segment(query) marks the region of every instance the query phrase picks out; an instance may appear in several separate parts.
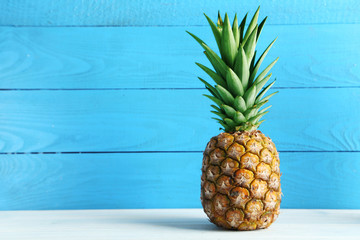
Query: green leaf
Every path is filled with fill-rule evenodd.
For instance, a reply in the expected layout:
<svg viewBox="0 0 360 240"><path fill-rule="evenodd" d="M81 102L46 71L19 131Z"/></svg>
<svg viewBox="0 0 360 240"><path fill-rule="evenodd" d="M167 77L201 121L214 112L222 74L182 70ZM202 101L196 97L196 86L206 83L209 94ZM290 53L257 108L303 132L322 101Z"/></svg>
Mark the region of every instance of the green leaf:
<svg viewBox="0 0 360 240"><path fill-rule="evenodd" d="M269 101L265 101L263 102L262 102L257 105L255 105L251 108L247 110L244 114L246 118L246 119L250 119L251 118L257 114L258 114L259 111L262 106L268 102Z"/></svg>
<svg viewBox="0 0 360 240"><path fill-rule="evenodd" d="M214 105L211 105L212 109L213 108L218 112L222 112L222 110L218 107Z"/></svg>
<svg viewBox="0 0 360 240"><path fill-rule="evenodd" d="M215 88L207 82L201 78L199 76L198 78L201 82L205 84L206 87L215 97L220 98L220 94L219 96Z"/></svg>
<svg viewBox="0 0 360 240"><path fill-rule="evenodd" d="M254 124L254 125L257 129L260 125L261 124L266 120L262 120L262 121L257 122L259 123Z"/></svg>
<svg viewBox="0 0 360 240"><path fill-rule="evenodd" d="M217 44L220 50L221 42L221 34L219 29L211 19L204 13L205 16L208 22L211 27L213 34L216 40Z"/></svg>
<svg viewBox="0 0 360 240"><path fill-rule="evenodd" d="M224 87L226 87L227 86L225 80L224 82L223 78L213 71L205 66L199 63L196 63L196 65L197 65L203 70L213 79L215 83L220 85Z"/></svg>
<svg viewBox="0 0 360 240"><path fill-rule="evenodd" d="M254 105L254 109L255 108L258 110L265 104L268 102L267 100L263 102L262 100L260 103Z"/></svg>
<svg viewBox="0 0 360 240"><path fill-rule="evenodd" d="M261 117L262 117L269 112L267 111L260 113L256 115L250 119L249 120L250 123L255 124L259 121Z"/></svg>
<svg viewBox="0 0 360 240"><path fill-rule="evenodd" d="M230 132L228 131L232 128L227 125L222 121L220 122L219 120L218 123L219 123L224 127L224 131L226 132Z"/></svg>
<svg viewBox="0 0 360 240"><path fill-rule="evenodd" d="M275 92L263 98L259 103L260 105L261 102L269 100L271 97L278 93L278 92L279 91Z"/></svg>
<svg viewBox="0 0 360 240"><path fill-rule="evenodd" d="M276 37L269 45L262 54L258 60L254 68L250 77L250 81L251 83L254 79L256 75L259 68L263 61L270 49L273 45L277 39Z"/></svg>
<svg viewBox="0 0 360 240"><path fill-rule="evenodd" d="M261 107L269 101L264 101L266 102L262 102L256 105L255 105L249 109L244 112L244 115L246 119L249 119L256 115Z"/></svg>
<svg viewBox="0 0 360 240"><path fill-rule="evenodd" d="M242 123L246 122L246 118L245 117L241 112L237 111L235 114L234 118L235 122L239 124Z"/></svg>
<svg viewBox="0 0 360 240"><path fill-rule="evenodd" d="M217 121L218 122L222 122L222 119L217 118L213 117L210 119L213 119Z"/></svg>
<svg viewBox="0 0 360 240"><path fill-rule="evenodd" d="M218 18L217 23L218 27L222 27L223 25L223 21L220 14L220 11L218 11Z"/></svg>
<svg viewBox="0 0 360 240"><path fill-rule="evenodd" d="M251 108L245 111L244 114L245 118L248 120L254 116L255 116L256 112L257 114L257 109L253 107L254 108Z"/></svg>
<svg viewBox="0 0 360 240"><path fill-rule="evenodd" d="M244 38L243 39L244 35L243 37L244 33L244 30L245 26L248 13L246 13L246 14L242 20L239 27L240 37L240 43L243 42Z"/></svg>
<svg viewBox="0 0 360 240"><path fill-rule="evenodd" d="M227 125L231 127L235 127L236 125L236 124L232 119L226 118L225 117L224 121Z"/></svg>
<svg viewBox="0 0 360 240"><path fill-rule="evenodd" d="M195 35L188 31L185 31L190 35L202 46L202 44L205 44L202 40Z"/></svg>
<svg viewBox="0 0 360 240"><path fill-rule="evenodd" d="M254 55L254 53L256 45L256 38L258 26L256 25L253 31L250 35L249 37L245 43L243 47L244 47L244 50L247 57L248 62L251 62Z"/></svg>
<svg viewBox="0 0 360 240"><path fill-rule="evenodd" d="M209 60L217 71L218 71L220 75L224 78L226 77L227 69L229 68L221 58L206 45L204 43L203 46L206 51L206 56L207 56Z"/></svg>
<svg viewBox="0 0 360 240"><path fill-rule="evenodd" d="M256 84L262 80L274 65L278 60L280 58L276 58L273 62L262 71L255 80L254 83L255 84Z"/></svg>
<svg viewBox="0 0 360 240"><path fill-rule="evenodd" d="M187 31L185 31L189 34L205 49L206 53L206 55L214 67L216 71L219 71L220 75L225 78L226 76L227 71L228 67L222 59L212 50L199 38L193 34Z"/></svg>
<svg viewBox="0 0 360 240"><path fill-rule="evenodd" d="M257 10L253 16L253 17L250 22L244 37L244 42L246 42L250 35L253 31L255 27L257 24L259 14L260 6L259 6Z"/></svg>
<svg viewBox="0 0 360 240"><path fill-rule="evenodd" d="M226 104L231 105L233 104L234 100L234 99L230 92L221 86L220 85L216 85L215 87L217 90L222 99Z"/></svg>
<svg viewBox="0 0 360 240"><path fill-rule="evenodd" d="M256 40L258 40L258 39L260 35L264 25L267 19L267 17L265 17L259 25L258 29L257 38Z"/></svg>
<svg viewBox="0 0 360 240"><path fill-rule="evenodd" d="M253 106L254 104L254 103L256 96L256 85L251 86L249 89L248 89L244 95L244 97L243 97L246 103L246 107L249 108Z"/></svg>
<svg viewBox="0 0 360 240"><path fill-rule="evenodd" d="M215 92L206 86L205 88L212 94L210 95L212 95L217 98L219 98L219 96L217 92Z"/></svg>
<svg viewBox="0 0 360 240"><path fill-rule="evenodd" d="M213 58L212 60L210 56L205 50L204 53L207 58L215 70L217 75L219 75L222 79L220 72L221 72L219 67L215 64L213 62Z"/></svg>
<svg viewBox="0 0 360 240"><path fill-rule="evenodd" d="M234 109L231 107L227 105L224 104L220 107L222 107L222 110L223 108L225 112L228 117L233 118L234 118L236 112L235 109Z"/></svg>
<svg viewBox="0 0 360 240"><path fill-rule="evenodd" d="M222 119L228 117L226 115L216 111L210 111L213 113L222 118Z"/></svg>
<svg viewBox="0 0 360 240"><path fill-rule="evenodd" d="M228 75L227 73L226 79L228 87L228 88L233 95L236 96L242 96L244 93L244 89L242 85L241 81L235 72L230 68L229 67Z"/></svg>
<svg viewBox="0 0 360 240"><path fill-rule="evenodd" d="M240 79L243 87L245 89L247 89L248 85L249 75L249 65L245 52L241 46L240 45L239 49L235 62L234 71Z"/></svg>
<svg viewBox="0 0 360 240"><path fill-rule="evenodd" d="M261 99L270 88L275 84L276 80L275 80L271 83L265 88L260 92L256 99L255 103L257 103L261 101Z"/></svg>
<svg viewBox="0 0 360 240"><path fill-rule="evenodd" d="M266 77L256 84L256 90L257 88L256 95L261 91L263 87L270 78L272 75L271 73L266 76Z"/></svg>
<svg viewBox="0 0 360 240"><path fill-rule="evenodd" d="M246 104L244 100L241 96L237 96L234 101L234 106L236 109L237 110L243 113L244 112L245 112L247 108L246 109Z"/></svg>
<svg viewBox="0 0 360 240"><path fill-rule="evenodd" d="M202 95L210 99L211 100L220 107L220 106L224 104L220 99L218 99L215 97L205 94Z"/></svg>
<svg viewBox="0 0 360 240"><path fill-rule="evenodd" d="M259 113L263 113L264 112L273 106L271 105L265 108L260 111L259 112Z"/></svg>
<svg viewBox="0 0 360 240"><path fill-rule="evenodd" d="M256 56L257 51L255 49L254 53L254 57L253 55L250 66L250 72L252 72L253 71L255 62Z"/></svg>
<svg viewBox="0 0 360 240"><path fill-rule="evenodd" d="M234 63L235 57L237 53L237 48L236 44L232 30L229 19L227 14L225 14L225 18L222 35L221 44L221 51L222 57L227 64L227 65L232 67Z"/></svg>
<svg viewBox="0 0 360 240"><path fill-rule="evenodd" d="M235 41L236 48L240 47L239 46L240 40L240 34L238 24L237 14L236 13L233 21L232 29Z"/></svg>

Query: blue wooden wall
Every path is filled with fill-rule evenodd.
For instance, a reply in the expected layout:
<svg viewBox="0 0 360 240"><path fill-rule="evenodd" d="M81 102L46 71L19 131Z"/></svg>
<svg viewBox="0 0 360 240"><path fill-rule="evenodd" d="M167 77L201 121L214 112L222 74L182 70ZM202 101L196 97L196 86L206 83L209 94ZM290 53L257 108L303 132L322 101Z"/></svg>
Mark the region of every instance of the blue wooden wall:
<svg viewBox="0 0 360 240"><path fill-rule="evenodd" d="M128 1L94 0L84 1L62 0L44 2L39 0L2 0L0 4L0 210L29 209L155 208L188 208L199 207L200 171L203 150L208 140L219 133L217 124L211 120L209 101L200 95L206 92L196 76L206 76L195 66L194 61L207 63L199 46L184 31L189 30L204 38L211 46L215 45L202 12L215 18L219 9L232 15L236 12L241 16L248 10L252 12L261 4L260 17L270 16L257 49L262 50L277 35L278 40L267 58L267 63L279 55L280 59L273 71L278 80L276 86L280 93L272 99L273 108L260 129L272 138L280 151L283 193L282 208L360 208L360 30L360 2L356 0L237 1L196 1L136 0Z"/></svg>

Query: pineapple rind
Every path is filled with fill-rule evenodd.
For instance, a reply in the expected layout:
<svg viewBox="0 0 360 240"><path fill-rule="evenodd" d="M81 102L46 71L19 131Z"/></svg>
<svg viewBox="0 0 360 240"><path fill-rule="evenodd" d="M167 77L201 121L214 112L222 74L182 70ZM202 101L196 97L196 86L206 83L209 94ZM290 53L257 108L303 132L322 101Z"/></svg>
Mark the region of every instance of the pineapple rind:
<svg viewBox="0 0 360 240"><path fill-rule="evenodd" d="M203 155L201 191L201 200L204 210L211 222L223 228L237 230L253 230L269 227L275 220L279 213L281 198L281 193L279 161L278 153L272 141L259 131L255 130L250 132L244 131L232 133L222 133L211 139L206 148Z"/></svg>

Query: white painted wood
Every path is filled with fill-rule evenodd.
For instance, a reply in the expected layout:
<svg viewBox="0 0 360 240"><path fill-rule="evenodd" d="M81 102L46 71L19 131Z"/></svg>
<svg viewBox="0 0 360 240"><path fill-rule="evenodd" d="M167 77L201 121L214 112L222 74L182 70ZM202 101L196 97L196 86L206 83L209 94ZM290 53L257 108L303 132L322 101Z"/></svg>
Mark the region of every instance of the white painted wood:
<svg viewBox="0 0 360 240"><path fill-rule="evenodd" d="M209 223L201 209L151 209L147 210L91 210L47 211L0 211L0 240L7 240L19 239L24 240L32 239L37 240L45 239L78 240L84 239L88 240L97 239L101 240L122 239L130 240L134 239L139 240L144 239L148 240L155 239L179 239L183 240L190 239L224 239L228 240L235 239L277 239L307 239L360 239L360 210L294 210L286 209L282 210L278 220L268 229L249 232L239 232L223 230Z"/></svg>

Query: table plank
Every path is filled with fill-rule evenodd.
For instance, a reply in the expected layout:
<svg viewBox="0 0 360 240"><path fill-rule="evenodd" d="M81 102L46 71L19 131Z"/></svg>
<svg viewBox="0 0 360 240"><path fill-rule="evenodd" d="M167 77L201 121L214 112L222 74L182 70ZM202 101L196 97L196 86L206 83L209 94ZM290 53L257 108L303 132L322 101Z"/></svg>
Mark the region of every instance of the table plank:
<svg viewBox="0 0 360 240"><path fill-rule="evenodd" d="M301 239L332 239L336 240L343 239L359 239L360 229L360 210L306 210L284 209L276 222L267 229L248 232L240 232L223 230L210 223L201 209L152 209L150 210L87 210L65 211L6 211L0 212L0 235L2 239L11 240L18 239L27 240L56 239L77 240L108 239L140 240L165 239L180 239L184 240L197 239L249 239L274 239L278 240Z"/></svg>

